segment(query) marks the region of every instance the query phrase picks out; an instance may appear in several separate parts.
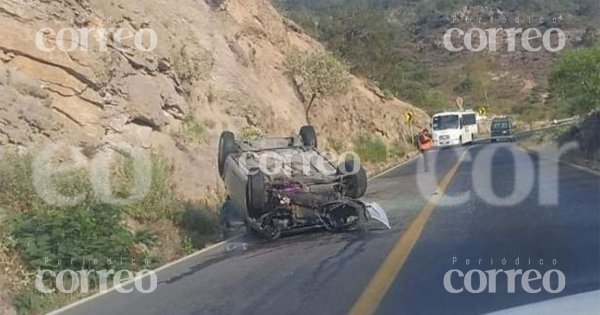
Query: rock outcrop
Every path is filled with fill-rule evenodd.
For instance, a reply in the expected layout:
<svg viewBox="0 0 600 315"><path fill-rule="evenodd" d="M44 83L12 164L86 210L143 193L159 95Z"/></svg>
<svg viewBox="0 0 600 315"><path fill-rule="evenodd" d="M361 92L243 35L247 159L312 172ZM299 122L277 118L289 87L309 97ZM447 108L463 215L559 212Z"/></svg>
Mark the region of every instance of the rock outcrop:
<svg viewBox="0 0 600 315"><path fill-rule="evenodd" d="M302 104L284 66L285 55L294 50L324 50L321 45L303 33L299 27L281 16L267 0L192 1L142 0L101 0L19 1L9 0L0 2L0 145L11 144L33 148L48 142L63 142L96 148L115 142L127 142L167 156L175 166L175 180L182 198L195 199L202 190L219 182L216 172L216 143L221 130L228 129L239 133L244 127L252 127L267 135L291 135L306 123ZM362 135L378 136L387 143L406 140L407 130L402 120L403 113L409 109L416 114L416 125L424 125L428 119L425 113L399 100L385 98L382 92L354 77L350 91L340 96L318 100L313 108L311 120L325 144L328 138L350 142ZM180 136L183 119L192 117L203 127L199 146L187 144ZM150 30L156 33L155 49L145 51L153 45Z"/></svg>

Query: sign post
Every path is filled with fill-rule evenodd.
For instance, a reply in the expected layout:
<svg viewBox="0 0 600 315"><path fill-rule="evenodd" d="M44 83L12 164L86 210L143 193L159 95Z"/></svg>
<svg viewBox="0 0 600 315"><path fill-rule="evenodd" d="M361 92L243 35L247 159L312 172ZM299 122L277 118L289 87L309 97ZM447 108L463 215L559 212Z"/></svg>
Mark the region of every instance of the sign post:
<svg viewBox="0 0 600 315"><path fill-rule="evenodd" d="M463 109L464 100L463 97L459 96L456 100L456 104L459 110L462 111Z"/></svg>
<svg viewBox="0 0 600 315"><path fill-rule="evenodd" d="M413 125L412 123L414 115L411 111L407 111L406 113L405 111L405 119L406 121L409 125L410 134L411 144L415 144L414 140L414 136Z"/></svg>

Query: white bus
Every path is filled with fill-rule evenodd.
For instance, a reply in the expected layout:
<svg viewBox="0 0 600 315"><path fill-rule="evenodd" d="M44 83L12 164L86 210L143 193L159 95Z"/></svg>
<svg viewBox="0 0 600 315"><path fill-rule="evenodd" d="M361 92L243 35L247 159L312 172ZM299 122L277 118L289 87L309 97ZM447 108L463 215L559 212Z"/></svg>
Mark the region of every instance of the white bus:
<svg viewBox="0 0 600 315"><path fill-rule="evenodd" d="M432 133L434 144L437 147L460 145L472 143L478 133L478 128L475 111L469 110L468 111L456 112L446 112L435 114L432 119Z"/></svg>

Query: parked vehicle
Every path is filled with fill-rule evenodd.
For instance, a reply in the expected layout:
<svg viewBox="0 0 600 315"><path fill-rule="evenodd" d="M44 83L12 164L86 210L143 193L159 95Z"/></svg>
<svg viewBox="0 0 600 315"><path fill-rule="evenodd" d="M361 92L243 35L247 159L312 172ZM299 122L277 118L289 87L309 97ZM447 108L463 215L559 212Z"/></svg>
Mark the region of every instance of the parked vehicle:
<svg viewBox="0 0 600 315"><path fill-rule="evenodd" d="M476 115L474 111L468 110L470 111L454 112L446 112L435 114L432 118L432 131L434 146L439 147L461 145L472 143L478 133L478 127L476 119Z"/></svg>
<svg viewBox="0 0 600 315"><path fill-rule="evenodd" d="M508 141L512 142L515 140L513 135L514 131L513 120L509 117L504 116L500 117L497 117L492 120L491 127L491 142L502 141Z"/></svg>
<svg viewBox="0 0 600 315"><path fill-rule="evenodd" d="M219 144L218 161L219 172L227 188L231 202L238 213L244 220L247 228L265 238L274 239L280 236L282 232L307 228L320 227L335 231L343 230L365 225L367 220L375 219L390 227L385 211L377 204L360 200L367 190L366 172L360 163L349 161L336 165L317 149L317 140L314 128L310 126L303 126L296 137L236 141L234 134L228 131L222 133Z"/></svg>

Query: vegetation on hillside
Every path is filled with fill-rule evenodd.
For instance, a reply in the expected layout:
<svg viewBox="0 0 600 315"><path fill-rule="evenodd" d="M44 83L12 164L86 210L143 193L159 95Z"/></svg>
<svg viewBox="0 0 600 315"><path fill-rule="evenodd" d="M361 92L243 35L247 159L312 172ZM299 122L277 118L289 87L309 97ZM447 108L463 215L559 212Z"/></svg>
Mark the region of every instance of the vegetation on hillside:
<svg viewBox="0 0 600 315"><path fill-rule="evenodd" d="M310 110L317 98L322 97L334 96L347 91L350 83L350 79L346 70L343 64L330 54L326 52L313 52L309 53L298 51L293 51L286 57L286 67L304 101L304 108L306 119L310 124Z"/></svg>
<svg viewBox="0 0 600 315"><path fill-rule="evenodd" d="M572 126L558 137L557 142L561 145L574 141L578 144L579 148L580 149L567 152L565 158L576 163L582 164L600 170L600 137L598 136L600 133L600 109L592 112L584 116L582 120L578 125Z"/></svg>
<svg viewBox="0 0 600 315"><path fill-rule="evenodd" d="M11 150L4 150L0 160L0 204L2 208L0 215L0 246L2 257L13 257L5 260L0 259L0 266L11 279L3 279L13 282L13 302L20 313L40 313L82 296L55 293L47 295L34 290L34 280L38 270L51 270L57 272L66 269L75 270L129 270L134 272L143 269L151 269L173 257L165 257L165 251L183 253L203 246L219 237L218 215L216 211L209 211L193 204L180 202L169 183L171 168L167 162L156 156L151 158L149 190L142 196L129 203L108 202L92 187L87 166L57 173L45 180L61 194L67 197L82 196L78 202L65 206L56 205L43 198L35 167L36 163L33 153L21 154ZM130 155L118 154L110 167L110 189L115 198L126 199L132 195L136 171ZM98 289L97 274L92 272L89 285L92 293ZM45 272L43 280L47 288L54 288L55 282ZM54 169L60 169L68 160L61 162L51 162ZM180 244L168 242L169 237L182 239Z"/></svg>
<svg viewBox="0 0 600 315"><path fill-rule="evenodd" d="M386 21L386 12L365 3L355 3L338 6L325 2L319 5L311 2L307 7L300 7L289 12L290 17L295 20L311 33L325 43L330 51L345 61L352 73L369 79L376 82L385 91L412 102L424 108L435 106L428 104L439 102L431 88L430 74L427 68L411 50L407 32L398 32L397 27ZM407 47L396 46L406 42Z"/></svg>
<svg viewBox="0 0 600 315"><path fill-rule="evenodd" d="M551 90L554 95L568 104L568 111L572 114L588 114L591 110L600 106L600 46L596 47L569 52L562 56L553 67L549 80Z"/></svg>
<svg viewBox="0 0 600 315"><path fill-rule="evenodd" d="M399 0L274 0L277 6L305 29L307 33L319 39L337 56L346 62L350 71L354 74L376 82L383 90L424 109L431 113L444 109L454 109L454 99L461 95L465 100L465 106L473 108L485 106L493 113L512 114L522 116L524 120L554 118L568 114L565 102L547 102L549 66L557 55L517 53L507 57L500 52L492 53L488 52L452 54L437 44L445 30L456 25L451 22L451 15L465 8L482 7L509 15L544 17L546 22L529 27L549 28L553 17L562 16L570 29L586 30L578 42L569 42L565 52L573 46L587 46L597 38L597 18L600 12L600 3L595 0L529 0L525 1L505 0L417 0L413 1ZM463 23L466 28L478 26ZM514 27L500 24L494 27ZM528 66L524 67L519 63L524 61Z"/></svg>

